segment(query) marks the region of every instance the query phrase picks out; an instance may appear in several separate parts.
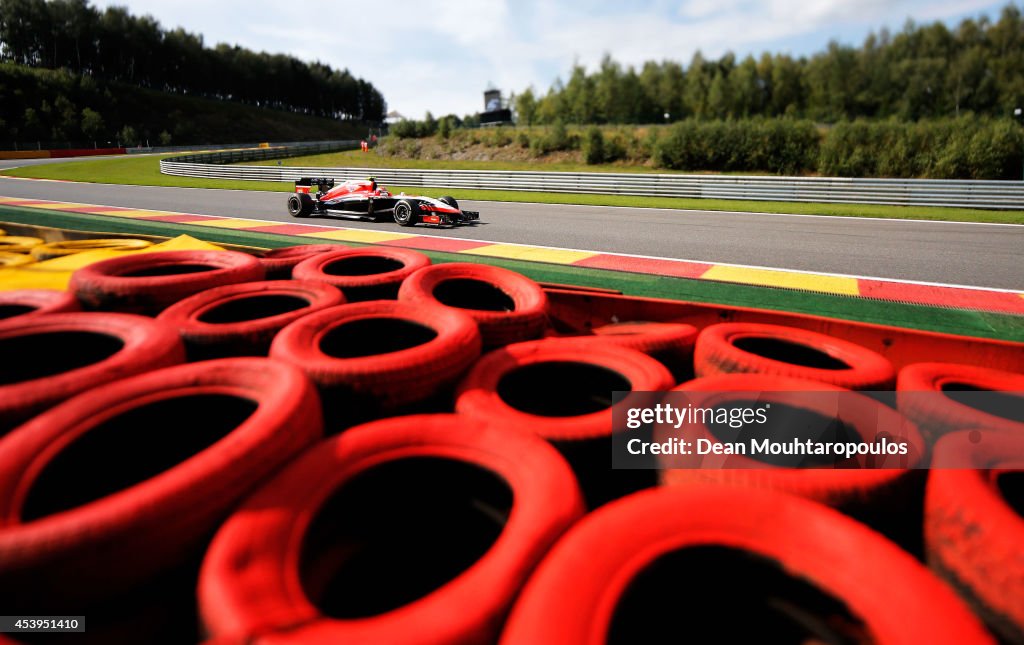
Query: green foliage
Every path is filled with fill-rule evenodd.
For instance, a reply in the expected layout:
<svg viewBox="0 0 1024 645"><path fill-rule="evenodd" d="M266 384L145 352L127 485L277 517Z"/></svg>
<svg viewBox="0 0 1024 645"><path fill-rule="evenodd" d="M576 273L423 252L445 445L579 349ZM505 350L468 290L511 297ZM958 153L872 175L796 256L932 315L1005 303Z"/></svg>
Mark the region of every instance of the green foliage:
<svg viewBox="0 0 1024 645"><path fill-rule="evenodd" d="M795 59L787 55L765 53L757 60L749 56L738 63L731 52L712 62L697 52L686 69L676 61L647 61L640 69L624 68L607 56L590 73L578 63L570 69L567 82L556 81L543 98L536 98L531 88L519 96L517 107L521 124L552 124L557 120L575 124L676 122L687 118L716 119L783 116L833 123L861 118L915 120L954 117L970 113L995 117L1007 116L1024 103L1024 20L1016 4L1007 4L998 19L964 20L952 31L940 22L919 26L911 23L898 34L870 34L859 49L831 42L825 50L807 58Z"/></svg>
<svg viewBox="0 0 1024 645"><path fill-rule="evenodd" d="M168 131L164 130L158 136L158 140L161 146L168 146L172 144L173 139L172 135Z"/></svg>
<svg viewBox="0 0 1024 645"><path fill-rule="evenodd" d="M587 129L583 142L582 151L586 164L598 164L602 163L606 160L605 153L604 137L600 129L594 125Z"/></svg>
<svg viewBox="0 0 1024 645"><path fill-rule="evenodd" d="M89 139L93 139L102 138L105 130L105 124L101 114L87 107L82 109L81 114L81 132Z"/></svg>
<svg viewBox="0 0 1024 645"><path fill-rule="evenodd" d="M166 30L150 16L131 16L124 7L114 6L99 10L83 0L0 0L0 60L38 68L71 70L76 76L118 82L193 96L222 99L334 119L381 121L386 110L382 94L368 82L352 76L347 69L336 70L320 62L308 63L291 56L254 51L225 44L205 48L202 37L180 29Z"/></svg>
<svg viewBox="0 0 1024 645"><path fill-rule="evenodd" d="M823 175L850 176L922 177L946 179L1020 179L1024 153L1024 128L1008 119L962 117L954 119L926 120L915 123L853 121L840 123L831 128L821 145L817 168Z"/></svg>
<svg viewBox="0 0 1024 645"><path fill-rule="evenodd" d="M38 140L42 147L86 146L114 144L121 129L126 125L132 126L138 139L156 145L162 132L167 132L177 144L340 139L350 139L366 133L365 126L359 123L327 119L233 102L173 94L77 75L68 71L40 69L0 62L0 121L0 148L7 148L13 142L30 143L34 148Z"/></svg>

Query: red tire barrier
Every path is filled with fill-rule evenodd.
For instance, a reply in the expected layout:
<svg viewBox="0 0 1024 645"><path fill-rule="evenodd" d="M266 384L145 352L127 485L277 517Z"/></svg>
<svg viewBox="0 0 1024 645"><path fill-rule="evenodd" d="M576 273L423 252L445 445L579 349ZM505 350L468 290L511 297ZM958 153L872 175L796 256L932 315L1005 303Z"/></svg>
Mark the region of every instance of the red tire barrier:
<svg viewBox="0 0 1024 645"><path fill-rule="evenodd" d="M431 264L430 257L418 252L399 248L374 247L370 248L352 248L314 255L302 261L292 269L293 279L325 282L342 290L349 301L384 299L396 299L401 282L417 270Z"/></svg>
<svg viewBox="0 0 1024 645"><path fill-rule="evenodd" d="M594 343L583 352L578 342L547 339L509 345L484 355L459 383L456 393L456 412L508 428L529 430L552 442L573 465L591 509L626 493L656 484L656 472L641 470L610 470L612 433L626 428L614 426L612 391L635 392L665 390L672 386L672 377L665 367L650 357L631 349ZM627 400L616 404L621 407L633 405Z"/></svg>
<svg viewBox="0 0 1024 645"><path fill-rule="evenodd" d="M226 251L167 251L128 255L98 262L77 270L72 276L69 287L85 308L155 315L170 305L198 292L223 285L263 280L263 269L256 258L245 253Z"/></svg>
<svg viewBox="0 0 1024 645"><path fill-rule="evenodd" d="M714 488L683 490L665 488L642 492L606 506L581 520L558 541L531 577L512 610L501 639L502 644L563 645L677 640L699 642L875 642L891 644L992 642L982 626L952 591L910 556L868 528L821 505L769 491L736 491Z"/></svg>
<svg viewBox="0 0 1024 645"><path fill-rule="evenodd" d="M279 248L266 251L259 259L260 264L264 267L267 280L291 279L294 266L308 258L322 253L339 251L345 248L336 244L308 244Z"/></svg>
<svg viewBox="0 0 1024 645"><path fill-rule="evenodd" d="M90 388L140 373L180 363L186 359L182 342L173 328L145 317L123 314L73 312L21 317L0 324L0 411L0 434L49 407Z"/></svg>
<svg viewBox="0 0 1024 645"><path fill-rule="evenodd" d="M187 559L245 493L323 433L316 391L299 369L265 359L240 358L176 366L112 383L67 401L19 428L0 442L0 596L5 607L73 606L124 590Z"/></svg>
<svg viewBox="0 0 1024 645"><path fill-rule="evenodd" d="M929 472L925 511L925 543L928 562L935 571L957 588L983 619L1008 642L1024 642L1024 560L1020 557L1024 538L1024 435L989 430L953 432L943 437L935 447L935 468Z"/></svg>
<svg viewBox="0 0 1024 645"><path fill-rule="evenodd" d="M310 313L345 303L344 295L337 289L324 283L284 280L249 282L213 288L191 296L167 308L157 318L177 329L184 342L192 360L220 357L248 355L267 355L274 336L287 325Z"/></svg>
<svg viewBox="0 0 1024 645"><path fill-rule="evenodd" d="M465 263L449 263L433 266L415 273L406 280L399 291L399 299L417 303L432 303L463 311L475 319L480 327L485 347L493 347L539 338L547 323L548 300L546 294L536 282L518 273L494 266Z"/></svg>
<svg viewBox="0 0 1024 645"><path fill-rule="evenodd" d="M604 342L637 350L656 359L669 369L676 383L691 379L693 372L693 350L698 331L696 327L687 324L634 321L606 325L592 329L594 336L581 336L575 337L584 340Z"/></svg>
<svg viewBox="0 0 1024 645"><path fill-rule="evenodd" d="M307 451L254 494L218 531L203 563L199 585L200 612L208 632L218 642L317 643L494 643L508 608L527 576L551 545L584 511L572 472L554 450L528 433L510 432L456 415L420 415L382 420L354 428Z"/></svg>
<svg viewBox="0 0 1024 645"><path fill-rule="evenodd" d="M293 364L304 370L322 390L325 405L352 406L350 412L391 411L426 400L450 387L480 355L480 337L476 324L462 312L398 301L373 301L328 308L304 317L284 328L272 342L270 356Z"/></svg>
<svg viewBox="0 0 1024 645"><path fill-rule="evenodd" d="M1014 419L999 415L957 400L957 392L986 392L993 393L975 399L988 398L999 392L1024 392L1024 375L982 367L947 363L920 363L907 366L900 371L897 382L897 400L900 410L919 425L924 435L933 443L948 432L976 428L988 428L1024 434L1024 415ZM1001 411L1024 410L1024 400L1006 395Z"/></svg>
<svg viewBox="0 0 1024 645"><path fill-rule="evenodd" d="M752 323L723 323L705 327L696 340L694 361L696 375L700 377L728 373L759 373L813 380L855 390L891 390L897 374L889 360L871 350L841 339L798 328Z"/></svg>
<svg viewBox="0 0 1024 645"><path fill-rule="evenodd" d="M673 389L694 395L693 406L701 408L748 404L753 392L757 397L757 406L771 405L767 419L778 418L773 426L765 426L765 435L822 441L877 443L877 429L890 434L889 441L905 440L910 448L907 456L857 456L843 461L848 467L834 466L832 456L819 468L774 466L770 457L761 460L749 455L712 456L707 458L721 462L717 468L710 465L702 455L659 455L662 483L673 485L713 483L743 488L769 488L804 497L860 515L892 504L898 512L906 512L906 501L915 483L923 485L923 477L915 477L914 470L927 455L927 447L914 424L891 408L866 396L818 382L759 374L729 374L696 379ZM705 423L697 422L676 431L655 427L654 442L663 441L670 435L685 434L689 440L703 439L713 444L722 445L722 440ZM798 432L801 427L818 430L837 417L843 423L833 437L802 436ZM836 392L838 397L793 395L800 392ZM888 468L880 467L882 463L896 465Z"/></svg>
<svg viewBox="0 0 1024 645"><path fill-rule="evenodd" d="M0 291L0 321L5 321L26 316L53 313L75 312L79 310L79 305L73 294L63 291L41 289L35 290L24 290Z"/></svg>

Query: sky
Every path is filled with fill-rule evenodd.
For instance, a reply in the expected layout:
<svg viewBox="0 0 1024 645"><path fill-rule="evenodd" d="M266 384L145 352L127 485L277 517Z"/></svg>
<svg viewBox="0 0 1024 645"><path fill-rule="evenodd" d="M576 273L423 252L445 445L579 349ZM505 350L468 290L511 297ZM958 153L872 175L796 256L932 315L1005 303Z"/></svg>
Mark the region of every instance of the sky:
<svg viewBox="0 0 1024 645"><path fill-rule="evenodd" d="M429 109L434 115L475 113L483 108L482 92L491 85L507 94L531 87L543 94L557 78L566 79L574 62L594 70L606 52L621 64L639 67L647 60L677 60L687 65L695 50L712 59L732 50L738 58L767 51L802 56L823 50L831 40L859 46L868 33L885 27L897 33L909 18L920 24L940 20L952 26L964 18L986 15L995 21L1005 3L983 0L653 0L626 1L618 0L387 0L362 3L304 0L289 2L261 0L93 0L101 9L109 5L126 6L132 14L150 14L169 30L179 26L202 35L207 46L222 42L274 53L288 53L307 61L318 60L337 68L344 68L374 84L384 95L389 108L409 118L422 118Z"/></svg>

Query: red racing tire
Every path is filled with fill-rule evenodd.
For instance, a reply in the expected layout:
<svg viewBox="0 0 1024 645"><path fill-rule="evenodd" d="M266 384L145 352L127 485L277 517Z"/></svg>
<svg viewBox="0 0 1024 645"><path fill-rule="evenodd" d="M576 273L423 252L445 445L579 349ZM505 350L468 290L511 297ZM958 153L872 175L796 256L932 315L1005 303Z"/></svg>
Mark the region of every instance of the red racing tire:
<svg viewBox="0 0 1024 645"><path fill-rule="evenodd" d="M420 415L382 420L348 430L308 450L255 493L219 530L204 560L199 583L200 612L208 632L217 642L462 644L494 642L511 603L532 569L555 540L584 512L572 472L555 450L533 435L504 430L457 415ZM347 585L331 596L332 580Z"/></svg>
<svg viewBox="0 0 1024 645"><path fill-rule="evenodd" d="M672 387L672 376L663 365L643 353L628 348L593 343L582 352L579 343L560 339L547 339L509 345L484 355L463 378L456 391L456 412L511 429L531 431L553 443L572 464L591 509L626 493L657 484L655 473L649 470L612 470L609 465L613 434L626 428L617 426L616 412L635 405L642 392L660 391ZM612 394L616 391L633 393L613 405Z"/></svg>
<svg viewBox="0 0 1024 645"><path fill-rule="evenodd" d="M950 644L992 642L982 626L952 591L912 557L870 529L826 507L799 498L768 491L738 491L716 488L684 490L663 488L639 493L605 506L581 520L560 539L532 575L510 614L500 643L511 645L595 645L610 642L688 641L699 642L876 642L894 645L923 643Z"/></svg>
<svg viewBox="0 0 1024 645"><path fill-rule="evenodd" d="M836 507L859 517L892 505L894 514L906 514L907 500L915 497L919 505L924 474L915 470L928 456L927 446L914 424L893 409L875 400L852 391L818 382L760 374L728 374L693 380L672 390L692 395L693 406L701 408L748 402L754 393L758 405L768 404L774 407L768 414L785 414L785 406L828 420L837 418L837 410L846 430L854 432L861 443L876 443L879 427L893 440L905 440L908 447L908 456L858 457L844 461L849 467L826 465L822 467L781 467L749 455L706 456L660 455L662 484L687 486L711 483L741 488L765 488L793 494ZM696 422L677 431L655 426L654 441L658 442L680 433L692 441L699 439L721 445L722 441L705 423ZM800 427L792 415L781 420L786 427L764 433L801 439L809 438L787 432L792 427ZM837 393L836 397L792 395L801 392Z"/></svg>
<svg viewBox="0 0 1024 645"><path fill-rule="evenodd" d="M687 324L637 321L604 325L593 329L593 336L584 336L574 337L582 340L604 342L637 350L656 359L669 369L676 383L691 379L693 372L693 350L698 331L696 327Z"/></svg>
<svg viewBox="0 0 1024 645"><path fill-rule="evenodd" d="M299 369L263 358L237 358L175 366L111 383L55 407L0 440L0 589L5 607L72 606L128 590L145 579L186 561L246 493L323 433L316 390Z"/></svg>
<svg viewBox="0 0 1024 645"><path fill-rule="evenodd" d="M955 588L1006 642L1024 642L1024 561L1021 557L1021 545L1024 541L1024 495L1024 435L984 429L949 433L940 439L935 448L935 467L929 472L925 509L925 548L929 565Z"/></svg>
<svg viewBox="0 0 1024 645"><path fill-rule="evenodd" d="M838 338L798 328L754 323L721 323L705 327L697 338L694 359L695 373L699 377L730 373L759 373L813 380L855 390L891 390L895 382L896 373L890 361L874 351Z"/></svg>
<svg viewBox="0 0 1024 645"><path fill-rule="evenodd" d="M399 299L421 304L432 303L463 311L477 320L485 347L495 347L540 338L547 323L548 299L542 288L534 281L518 273L502 268L488 265L465 263L449 263L430 267L415 273L406 280L399 291Z"/></svg>
<svg viewBox="0 0 1024 645"><path fill-rule="evenodd" d="M292 269L299 263L310 257L323 253L342 250L346 248L336 244L310 244L292 246L268 250L258 259L263 266L268 280L287 279L292 279Z"/></svg>
<svg viewBox="0 0 1024 645"><path fill-rule="evenodd" d="M149 318L127 314L72 312L19 317L0 324L0 426L0 435L53 405L91 388L141 373L181 363L186 359L182 342L173 328Z"/></svg>
<svg viewBox="0 0 1024 645"><path fill-rule="evenodd" d="M1024 434L1024 417L1013 419L995 414L954 399L957 391L999 393L1018 393L1016 406L1012 403L1002 406L1004 411L1021 410L1024 402L1018 395L1024 391L1024 375L984 367L947 363L919 363L909 365L900 370L897 381L897 400L900 410L919 425L924 435L933 443L946 434L957 430L986 428ZM993 396L989 394L984 397L975 396L976 400Z"/></svg>
<svg viewBox="0 0 1024 645"><path fill-rule="evenodd" d="M275 335L287 325L310 313L345 303L344 295L333 286L319 282L276 280L233 284L206 290L184 299L164 310L157 319L177 329L183 340L191 360L247 355L266 356Z"/></svg>
<svg viewBox="0 0 1024 645"><path fill-rule="evenodd" d="M292 269L293 279L325 282L342 290L349 301L360 301L396 298L402 282L415 271L430 265L431 261L428 256L413 250L383 247L352 248L314 255L302 261Z"/></svg>
<svg viewBox="0 0 1024 645"><path fill-rule="evenodd" d="M274 339L269 353L272 358L291 363L303 369L321 389L325 405L336 405L341 417L347 416L344 406L351 404L353 413L362 408L364 414L397 410L426 400L450 388L480 355L480 336L476 325L471 318L461 312L434 306L421 306L406 302L390 301L373 301L331 307L306 316L285 327ZM327 416L333 420L338 416L331 411Z"/></svg>
<svg viewBox="0 0 1024 645"><path fill-rule="evenodd" d="M255 257L244 253L228 251L168 251L128 255L101 261L79 269L72 274L69 287L86 309L155 315L170 305L198 292L223 285L262 280L264 276L263 268Z"/></svg>
<svg viewBox="0 0 1024 645"><path fill-rule="evenodd" d="M70 292L44 289L27 289L23 290L0 291L0 320L5 322L12 319L51 313L62 313L78 311L79 307L77 299Z"/></svg>

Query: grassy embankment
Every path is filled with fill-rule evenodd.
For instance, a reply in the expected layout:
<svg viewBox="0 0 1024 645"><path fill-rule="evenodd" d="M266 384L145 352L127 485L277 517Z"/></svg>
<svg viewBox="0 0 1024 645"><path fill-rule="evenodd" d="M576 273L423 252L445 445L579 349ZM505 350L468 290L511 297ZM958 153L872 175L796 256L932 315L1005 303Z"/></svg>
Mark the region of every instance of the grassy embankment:
<svg viewBox="0 0 1024 645"><path fill-rule="evenodd" d="M767 212L821 215L1009 223L1024 224L1024 211L997 211L932 207L905 207L873 205L825 204L647 197L452 189L448 191L458 199L619 206L625 207ZM65 163L28 166L1 173L15 176L103 183L229 189L241 189L287 192L293 189L289 183L199 179L167 176L159 173L158 161L161 156L115 157ZM405 167L426 168L520 170L577 170L571 163L540 166L530 162L505 162L422 160L405 160L381 157L375 154L354 151L281 160L284 166L330 166L372 168ZM424 188L392 185L391 190L413 192L437 192ZM588 170L620 171L619 166L587 166Z"/></svg>

